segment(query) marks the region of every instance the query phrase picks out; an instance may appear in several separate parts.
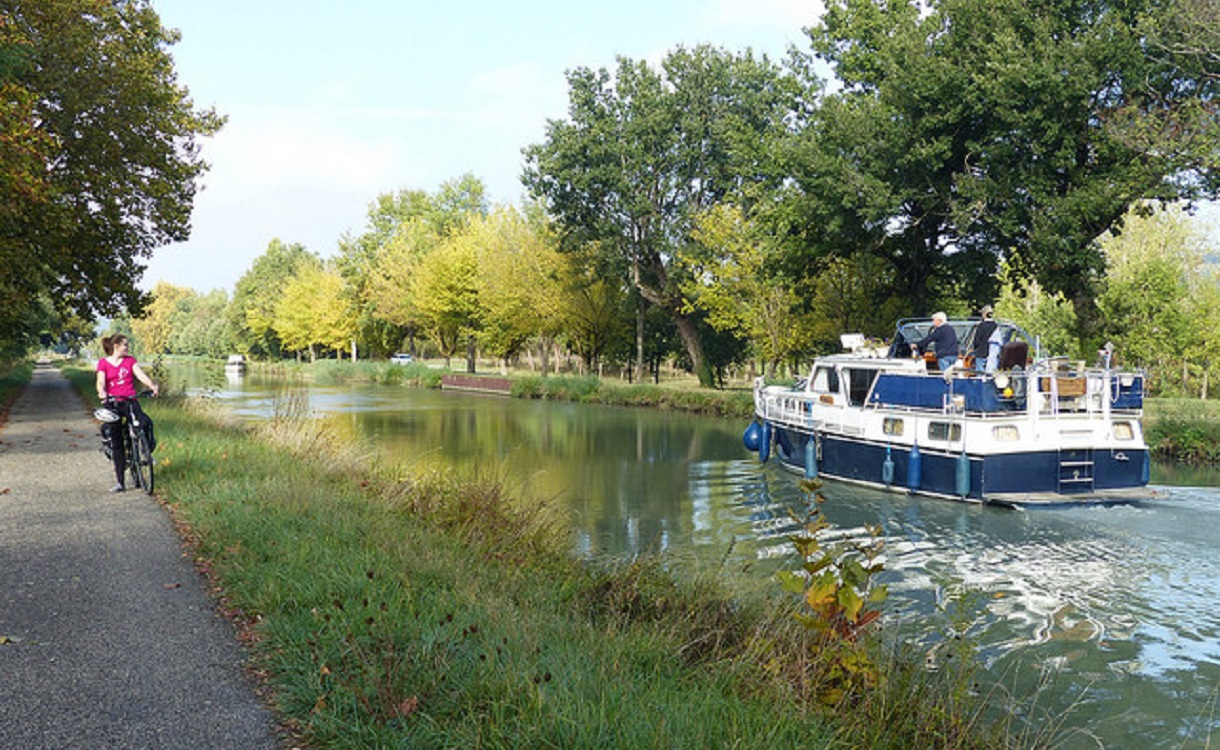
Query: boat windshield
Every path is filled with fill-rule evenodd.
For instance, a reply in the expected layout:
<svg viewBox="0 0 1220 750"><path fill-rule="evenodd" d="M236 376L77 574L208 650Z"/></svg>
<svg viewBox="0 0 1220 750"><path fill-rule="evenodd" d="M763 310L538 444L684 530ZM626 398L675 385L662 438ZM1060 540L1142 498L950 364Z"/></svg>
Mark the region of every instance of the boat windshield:
<svg viewBox="0 0 1220 750"><path fill-rule="evenodd" d="M895 334L890 345L888 356L892 358L909 358L911 354L911 343L919 341L928 335L932 328L931 318L901 319L897 325ZM975 332L982 318L950 318L946 324L953 326L963 353L973 349ZM1014 323L1007 321L996 321L1003 345L1012 341L1023 341L1032 347L1033 342L1028 333Z"/></svg>

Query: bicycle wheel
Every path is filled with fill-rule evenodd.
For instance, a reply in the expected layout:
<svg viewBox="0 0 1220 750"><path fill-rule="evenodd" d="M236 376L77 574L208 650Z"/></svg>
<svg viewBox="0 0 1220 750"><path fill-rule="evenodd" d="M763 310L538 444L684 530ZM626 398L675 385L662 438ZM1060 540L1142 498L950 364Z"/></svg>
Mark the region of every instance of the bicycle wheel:
<svg viewBox="0 0 1220 750"><path fill-rule="evenodd" d="M128 436L128 448L127 459L134 486L142 489L151 494L152 490L146 482L147 471L150 469L145 460L148 456L147 446L144 442L143 436L138 434Z"/></svg>
<svg viewBox="0 0 1220 750"><path fill-rule="evenodd" d="M138 464L140 468L142 484L143 489L147 494L152 495L154 491L154 470L155 460L152 456L152 452L148 444L145 433L141 429L134 441L138 445L137 452L140 459Z"/></svg>

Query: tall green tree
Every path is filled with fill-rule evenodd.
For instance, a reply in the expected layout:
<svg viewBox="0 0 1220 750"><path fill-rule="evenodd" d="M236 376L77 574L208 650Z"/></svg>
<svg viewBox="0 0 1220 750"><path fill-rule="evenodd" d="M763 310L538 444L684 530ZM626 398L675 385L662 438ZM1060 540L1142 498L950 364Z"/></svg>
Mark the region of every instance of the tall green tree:
<svg viewBox="0 0 1220 750"><path fill-rule="evenodd" d="M1105 325L1103 331L1127 363L1148 368L1156 390L1189 394L1195 381L1192 375L1206 372L1220 342L1220 334L1215 333L1215 276L1204 262L1205 244L1196 226L1177 206L1165 209L1132 211L1121 233L1107 235L1100 243L1108 262L1108 271L1097 303Z"/></svg>
<svg viewBox="0 0 1220 750"><path fill-rule="evenodd" d="M1047 291L1064 293L1082 313L1091 311L1091 295L1105 262L1094 240L1119 222L1130 205L1142 199L1207 198L1218 194L1215 154L1203 148L1166 148L1172 138L1135 138L1139 125L1164 121L1164 112L1181 113L1178 124L1194 127L1205 120L1187 113L1214 112L1216 60L1197 56L1194 71L1175 64L1180 58L1150 44L1149 28L1164 29L1181 2L1150 0L829 0L822 22L810 32L815 56L831 66L842 85L806 112L808 123L791 156L808 238L805 260L866 251L891 262L901 294L926 310L945 293L984 303L995 291L994 272L1002 256L1016 273L1037 279Z"/></svg>
<svg viewBox="0 0 1220 750"><path fill-rule="evenodd" d="M137 313L146 298L137 286L146 260L157 247L187 238L197 183L207 166L200 156L200 139L215 132L223 120L211 110L197 109L176 76L169 50L179 35L163 27L149 0L11 0L0 5L0 90L5 98L0 117L0 214L0 263L6 270L0 281L0 310L24 309L39 293L47 293L62 308L72 308L86 318L127 309Z"/></svg>
<svg viewBox="0 0 1220 750"><path fill-rule="evenodd" d="M696 320L680 293L684 269L674 263L675 253L689 241L694 216L729 196L748 197L755 186L773 183L778 177L769 160L774 141L782 134L796 94L777 65L748 53L739 55L708 47L670 51L657 71L644 62L620 58L614 76L604 69L578 68L569 73L569 117L549 122L545 142L526 148L527 165L524 180L534 196L543 200L561 227L565 250L595 246L609 255L603 267L621 272L644 300L666 312L674 321L701 384L713 385Z"/></svg>
<svg viewBox="0 0 1220 750"><path fill-rule="evenodd" d="M284 346L274 327L277 306L289 282L304 266L320 266L320 260L299 243L285 243L277 238L270 241L264 253L255 260L249 270L238 280L226 313L237 345L243 352L263 356L279 357Z"/></svg>
<svg viewBox="0 0 1220 750"><path fill-rule="evenodd" d="M385 335L387 326L397 332L395 349L406 335L412 341L423 320L411 294L410 278L420 260L445 238L462 231L470 222L488 215L489 207L484 184L472 175L466 175L444 182L433 195L423 190L405 190L380 195L369 207L366 231L341 243L339 269L352 287L359 304L362 332Z"/></svg>

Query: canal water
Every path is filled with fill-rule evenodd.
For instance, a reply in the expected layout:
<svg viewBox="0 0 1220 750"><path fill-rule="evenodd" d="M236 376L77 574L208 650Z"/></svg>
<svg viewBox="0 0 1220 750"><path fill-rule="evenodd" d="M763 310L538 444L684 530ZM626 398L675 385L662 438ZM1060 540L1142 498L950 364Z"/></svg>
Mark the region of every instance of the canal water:
<svg viewBox="0 0 1220 750"><path fill-rule="evenodd" d="M824 514L842 537L864 536L866 526L880 525L886 538L887 629L924 650L934 668L955 634L974 644L984 671L979 684L1035 735L1057 738L1057 748L1206 748L1220 742L1220 471L1154 466L1153 481L1163 494L1140 504L1018 511L903 496L832 483L822 488ZM795 528L791 513L803 506L798 477L744 450L739 421L644 409L621 409L384 386L334 386L295 391L314 414L339 432L366 442L383 460L413 470L451 467L501 478L518 496L552 498L570 519L580 554L613 557L657 549L732 567L762 577L794 561L787 537ZM194 387L250 420L268 417L285 396L281 383L251 376L229 382L212 375L211 385Z"/></svg>

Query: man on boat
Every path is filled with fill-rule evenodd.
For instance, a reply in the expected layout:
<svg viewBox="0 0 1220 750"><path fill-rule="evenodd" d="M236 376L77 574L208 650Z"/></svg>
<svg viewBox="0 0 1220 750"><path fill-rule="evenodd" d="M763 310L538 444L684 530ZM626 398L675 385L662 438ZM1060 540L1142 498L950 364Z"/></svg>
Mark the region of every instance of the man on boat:
<svg viewBox="0 0 1220 750"><path fill-rule="evenodd" d="M932 317L932 328L928 335L919 341L912 344L912 348L927 352L930 346L937 359L939 368L943 373L956 363L959 355L959 346L956 332L952 326L946 325L947 317L944 312L935 312Z"/></svg>
<svg viewBox="0 0 1220 750"><path fill-rule="evenodd" d="M975 328L973 336L973 348L974 370L981 372L994 372L1001 342L997 339L994 343L992 339L997 330L997 324L994 318L994 312L991 305L985 305L980 311L982 320Z"/></svg>

